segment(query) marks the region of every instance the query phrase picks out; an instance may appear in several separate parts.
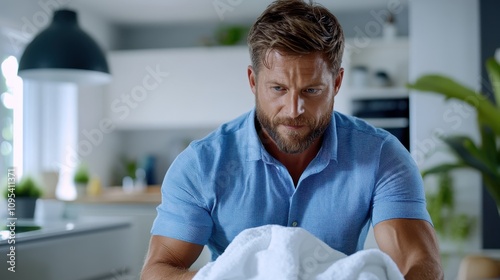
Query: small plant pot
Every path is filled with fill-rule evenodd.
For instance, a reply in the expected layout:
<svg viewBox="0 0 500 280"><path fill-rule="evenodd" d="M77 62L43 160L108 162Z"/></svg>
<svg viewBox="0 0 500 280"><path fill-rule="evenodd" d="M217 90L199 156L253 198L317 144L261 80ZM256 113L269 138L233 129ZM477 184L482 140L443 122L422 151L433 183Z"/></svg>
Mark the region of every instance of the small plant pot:
<svg viewBox="0 0 500 280"><path fill-rule="evenodd" d="M14 201L16 201L15 210L15 217L19 219L33 219L35 214L36 204L37 198L29 197L19 197Z"/></svg>
<svg viewBox="0 0 500 280"><path fill-rule="evenodd" d="M87 194L87 184L81 183L76 183L75 185L77 196L78 197L85 197Z"/></svg>

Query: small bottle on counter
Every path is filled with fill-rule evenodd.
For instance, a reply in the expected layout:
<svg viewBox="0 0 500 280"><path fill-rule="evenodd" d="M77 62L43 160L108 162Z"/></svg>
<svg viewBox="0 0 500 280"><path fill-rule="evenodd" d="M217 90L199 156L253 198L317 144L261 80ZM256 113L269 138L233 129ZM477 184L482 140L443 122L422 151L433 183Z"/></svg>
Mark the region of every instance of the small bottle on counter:
<svg viewBox="0 0 500 280"><path fill-rule="evenodd" d="M102 188L100 179L97 177L92 177L89 182L87 189L87 191L88 195L93 196L97 196L101 194L102 192Z"/></svg>
<svg viewBox="0 0 500 280"><path fill-rule="evenodd" d="M137 191L143 191L146 187L147 184L146 179L146 173L144 169L140 168L138 168L135 173L136 174L136 178L134 184L134 190Z"/></svg>
<svg viewBox="0 0 500 280"><path fill-rule="evenodd" d="M124 176L122 180L122 187L124 192L126 193L130 193L134 191L134 179L133 179L129 176Z"/></svg>

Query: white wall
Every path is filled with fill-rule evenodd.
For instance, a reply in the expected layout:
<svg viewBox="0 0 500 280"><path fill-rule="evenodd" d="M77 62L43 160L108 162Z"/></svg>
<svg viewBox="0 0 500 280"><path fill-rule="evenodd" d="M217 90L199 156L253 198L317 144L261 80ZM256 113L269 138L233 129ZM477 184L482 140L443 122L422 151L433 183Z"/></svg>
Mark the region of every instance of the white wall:
<svg viewBox="0 0 500 280"><path fill-rule="evenodd" d="M438 73L450 76L466 85L475 89L479 87L480 73L479 0L412 0L410 4L410 67L409 71L410 81L415 81L421 74ZM476 117L473 110L469 107L465 107L456 101L445 102L442 97L434 94L426 94L419 92L411 92L412 127L411 136L412 154L421 169L448 160L453 160L447 153L440 152L443 147L435 134L463 134L472 135L477 139ZM463 253L479 252L481 244L480 236L481 183L479 175L472 171L464 171L459 174L454 172L457 206L457 211L466 213L476 218L476 227L472 237L464 245L462 253L457 244L449 243L441 240L442 253L449 253L453 256L445 262L447 279L455 279L458 263ZM427 180L426 188L430 187Z"/></svg>
<svg viewBox="0 0 500 280"><path fill-rule="evenodd" d="M87 86L79 88L78 97L78 117L77 130L78 140L76 148L80 161L86 164L92 177L97 177L103 186L108 186L112 179L111 178L114 166L116 168L119 149L119 140L114 128L108 126L106 112L107 112L105 99L106 95L106 86Z"/></svg>
<svg viewBox="0 0 500 280"><path fill-rule="evenodd" d="M112 49L115 45L116 31L113 25L106 21L89 13L73 4L71 0L43 0L39 1L25 0L17 0L13 1L7 0L0 0L0 31L8 37L8 42L2 42L2 44L7 45L10 52L20 57L25 44L31 41L31 39L48 25L52 20L53 11L64 7L75 10L78 14L79 26L97 41L100 46L106 50Z"/></svg>
<svg viewBox="0 0 500 280"><path fill-rule="evenodd" d="M100 18L90 14L82 10L76 9L77 13L78 12L80 27L90 35L98 44L104 51L108 51L115 48L117 41L117 35L116 28L108 22Z"/></svg>

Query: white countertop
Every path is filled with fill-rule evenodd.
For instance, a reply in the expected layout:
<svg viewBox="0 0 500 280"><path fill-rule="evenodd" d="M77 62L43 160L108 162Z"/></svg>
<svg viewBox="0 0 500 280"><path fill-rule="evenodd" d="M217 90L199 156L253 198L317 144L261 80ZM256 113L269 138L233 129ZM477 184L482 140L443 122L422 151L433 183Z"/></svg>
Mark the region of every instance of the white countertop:
<svg viewBox="0 0 500 280"><path fill-rule="evenodd" d="M42 239L89 233L89 232L104 231L119 228L130 227L131 223L129 219L123 218L103 218L94 217L90 218L83 218L67 220L44 221L26 220L6 220L5 218L0 228L0 246L8 244L9 237L11 237L10 232L11 231L3 229L6 225L8 228L12 221L16 227L27 226L41 226L39 230L28 231L14 234L16 243Z"/></svg>

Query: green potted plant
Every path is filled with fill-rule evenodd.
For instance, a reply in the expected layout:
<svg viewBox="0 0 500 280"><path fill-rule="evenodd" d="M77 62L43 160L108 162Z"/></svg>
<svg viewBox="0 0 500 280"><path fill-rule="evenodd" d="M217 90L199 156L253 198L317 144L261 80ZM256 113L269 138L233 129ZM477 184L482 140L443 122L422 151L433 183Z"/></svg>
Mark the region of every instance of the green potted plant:
<svg viewBox="0 0 500 280"><path fill-rule="evenodd" d="M33 219L35 211L36 203L37 199L41 197L43 193L41 187L37 183L33 177L29 176L24 176L21 180L14 185L8 185L4 192L4 197L7 199L9 212L11 208L15 209L13 211L14 217L21 219ZM14 207L10 207L10 205Z"/></svg>
<svg viewBox="0 0 500 280"><path fill-rule="evenodd" d="M449 171L445 171L440 173L431 173L435 176L437 176L438 182L436 191L432 192L427 192L426 198L427 202L427 208L433 222L436 231L440 237L462 243L470 236L474 223L474 219L465 214L456 212L454 180Z"/></svg>
<svg viewBox="0 0 500 280"><path fill-rule="evenodd" d="M245 36L245 33L248 32L248 28L243 26L235 25L232 25L228 26L222 26L217 29L215 35L216 40L219 45L229 46L238 44Z"/></svg>
<svg viewBox="0 0 500 280"><path fill-rule="evenodd" d="M500 64L493 58L486 60L486 67L492 86L497 104L487 98L484 93L478 93L471 89L448 77L440 75L425 75L417 79L413 84L409 84L408 87L419 91L432 92L444 95L447 99L451 98L463 101L469 104L476 109L478 118L478 128L481 139L479 143L475 143L469 136L463 135L448 136L443 138L444 143L449 147L457 159L456 162L440 164L427 169L422 172L423 176L430 174L445 172L460 168L472 168L480 172L485 186L495 202L500 216Z"/></svg>
<svg viewBox="0 0 500 280"><path fill-rule="evenodd" d="M88 169L85 164L80 164L76 170L75 171L73 179L76 188L77 194L77 196L80 197L85 195L87 191L87 187L90 179L90 175Z"/></svg>

